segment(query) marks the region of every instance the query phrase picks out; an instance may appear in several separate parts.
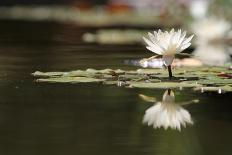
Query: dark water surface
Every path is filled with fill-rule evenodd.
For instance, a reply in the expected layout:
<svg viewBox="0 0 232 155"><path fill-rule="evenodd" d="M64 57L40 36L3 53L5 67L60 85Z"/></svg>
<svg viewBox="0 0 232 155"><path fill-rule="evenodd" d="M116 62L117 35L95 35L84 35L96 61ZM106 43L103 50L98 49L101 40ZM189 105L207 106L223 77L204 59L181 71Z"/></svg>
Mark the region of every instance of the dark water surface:
<svg viewBox="0 0 232 155"><path fill-rule="evenodd" d="M150 54L143 47L137 46L108 46L88 45L81 42L81 35L85 30L71 24L63 25L55 23L39 23L23 22L1 21L0 24L0 154L3 155L74 155L93 155L97 154L102 155L134 155L139 154L150 155L232 155L232 101L232 94L226 94L219 95L210 93L202 94L185 90L183 91L175 90L176 100L181 101L191 100L196 98L200 99L200 103L191 105L185 108L191 113L195 125L182 128L181 132L174 130L154 129L143 124L142 121L145 110L153 104L142 102L138 97L139 93L154 96L161 101L164 90L128 89L112 86L104 86L100 84L47 84L35 83L33 78L29 74L37 70L44 71L67 71L76 69L95 68L120 68L124 69L133 67L124 65L122 60L129 59L134 59L144 57Z"/></svg>

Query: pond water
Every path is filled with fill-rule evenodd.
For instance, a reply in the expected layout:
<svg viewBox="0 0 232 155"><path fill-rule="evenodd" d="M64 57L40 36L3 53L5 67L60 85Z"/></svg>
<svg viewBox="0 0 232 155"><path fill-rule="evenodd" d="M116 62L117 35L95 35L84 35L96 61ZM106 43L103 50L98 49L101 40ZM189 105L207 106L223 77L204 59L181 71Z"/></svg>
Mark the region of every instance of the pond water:
<svg viewBox="0 0 232 155"><path fill-rule="evenodd" d="M191 114L194 124L181 129L181 131L175 130L154 129L142 123L145 111L154 104L145 102L138 97L138 93L156 97L160 101L165 90L139 89L128 89L120 87L97 84L57 84L35 83L33 77L29 74L37 70L44 71L67 71L76 69L97 68L95 69L112 68L131 69L136 67L124 65L123 61L127 59L135 59L149 56L150 53L141 46L114 46L110 45L104 46L84 44L81 40L81 34L88 29L84 29L72 24L63 24L43 22L1 21L0 24L0 154L14 155L16 154L21 155L51 155L72 154L85 155L96 154L107 155L111 154L118 155L142 154L147 155L205 155L232 154L231 146L232 132L232 94L201 93L188 90L174 90L177 102L181 102L196 99L200 99L199 103L186 106L185 108Z"/></svg>

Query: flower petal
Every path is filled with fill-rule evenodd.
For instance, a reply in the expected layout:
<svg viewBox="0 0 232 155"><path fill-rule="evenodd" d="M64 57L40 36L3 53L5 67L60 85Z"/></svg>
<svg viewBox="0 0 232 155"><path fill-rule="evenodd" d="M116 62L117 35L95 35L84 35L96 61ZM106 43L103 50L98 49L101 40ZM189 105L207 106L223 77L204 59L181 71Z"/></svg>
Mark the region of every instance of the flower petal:
<svg viewBox="0 0 232 155"><path fill-rule="evenodd" d="M158 48L147 46L146 47L147 49L159 55L162 55L162 50L161 50Z"/></svg>
<svg viewBox="0 0 232 155"><path fill-rule="evenodd" d="M149 31L148 35L151 41L155 44L156 44L157 40L155 36L151 33Z"/></svg>
<svg viewBox="0 0 232 155"><path fill-rule="evenodd" d="M185 30L182 34L182 36L181 36L177 45L178 48L182 43L185 38L186 34L186 32Z"/></svg>
<svg viewBox="0 0 232 155"><path fill-rule="evenodd" d="M191 36L184 40L182 44L186 44L190 42L194 36L195 35L191 35Z"/></svg>
<svg viewBox="0 0 232 155"><path fill-rule="evenodd" d="M184 30L183 34L181 29L180 28L177 32L173 29L169 31L164 31L164 32L159 29L158 31L154 31L154 33L148 33L149 38L142 37L148 46L146 48L151 51L157 54L162 55L173 55L177 53L179 53L191 45L190 41L192 40L193 36L193 35L187 38L184 37L186 37L186 33Z"/></svg>
<svg viewBox="0 0 232 155"><path fill-rule="evenodd" d="M179 41L181 36L181 30L180 28L176 34L176 39L175 37L176 40L175 42L177 45Z"/></svg>
<svg viewBox="0 0 232 155"><path fill-rule="evenodd" d="M191 44L192 43L188 43L183 45L180 47L180 52L184 50L190 46Z"/></svg>
<svg viewBox="0 0 232 155"><path fill-rule="evenodd" d="M167 66L171 65L174 59L174 55L165 55L162 57L163 63L164 61L165 66Z"/></svg>
<svg viewBox="0 0 232 155"><path fill-rule="evenodd" d="M154 46L154 45L151 41L144 37L143 38L143 39L146 43L148 46Z"/></svg>

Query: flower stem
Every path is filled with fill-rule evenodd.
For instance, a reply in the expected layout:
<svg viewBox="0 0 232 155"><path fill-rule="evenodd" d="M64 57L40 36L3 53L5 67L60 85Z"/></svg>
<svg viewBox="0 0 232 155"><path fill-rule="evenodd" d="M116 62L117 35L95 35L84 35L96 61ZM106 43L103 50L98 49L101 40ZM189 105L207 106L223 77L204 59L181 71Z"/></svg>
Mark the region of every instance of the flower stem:
<svg viewBox="0 0 232 155"><path fill-rule="evenodd" d="M168 66L169 79L171 79L173 77L172 74L171 65Z"/></svg>

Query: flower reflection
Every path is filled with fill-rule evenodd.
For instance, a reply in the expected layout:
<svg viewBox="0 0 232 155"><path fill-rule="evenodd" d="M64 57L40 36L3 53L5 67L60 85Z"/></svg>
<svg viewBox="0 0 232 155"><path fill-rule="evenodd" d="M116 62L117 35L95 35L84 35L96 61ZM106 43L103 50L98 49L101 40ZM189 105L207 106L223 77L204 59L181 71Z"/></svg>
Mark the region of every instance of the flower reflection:
<svg viewBox="0 0 232 155"><path fill-rule="evenodd" d="M170 89L169 89L164 93L162 101L160 102L155 103L153 106L146 110L143 120L143 123L147 123L149 127L150 126L153 126L154 129L163 127L164 129L168 129L169 127L172 129L176 129L180 131L181 131L181 126L186 127L187 124L193 124L193 121L190 114L187 110L182 107L182 105L185 105L198 102L198 100L192 100L190 101L177 104L175 102L175 97L174 92ZM142 99L148 102L155 102L155 98L153 98L143 95L139 95Z"/></svg>

